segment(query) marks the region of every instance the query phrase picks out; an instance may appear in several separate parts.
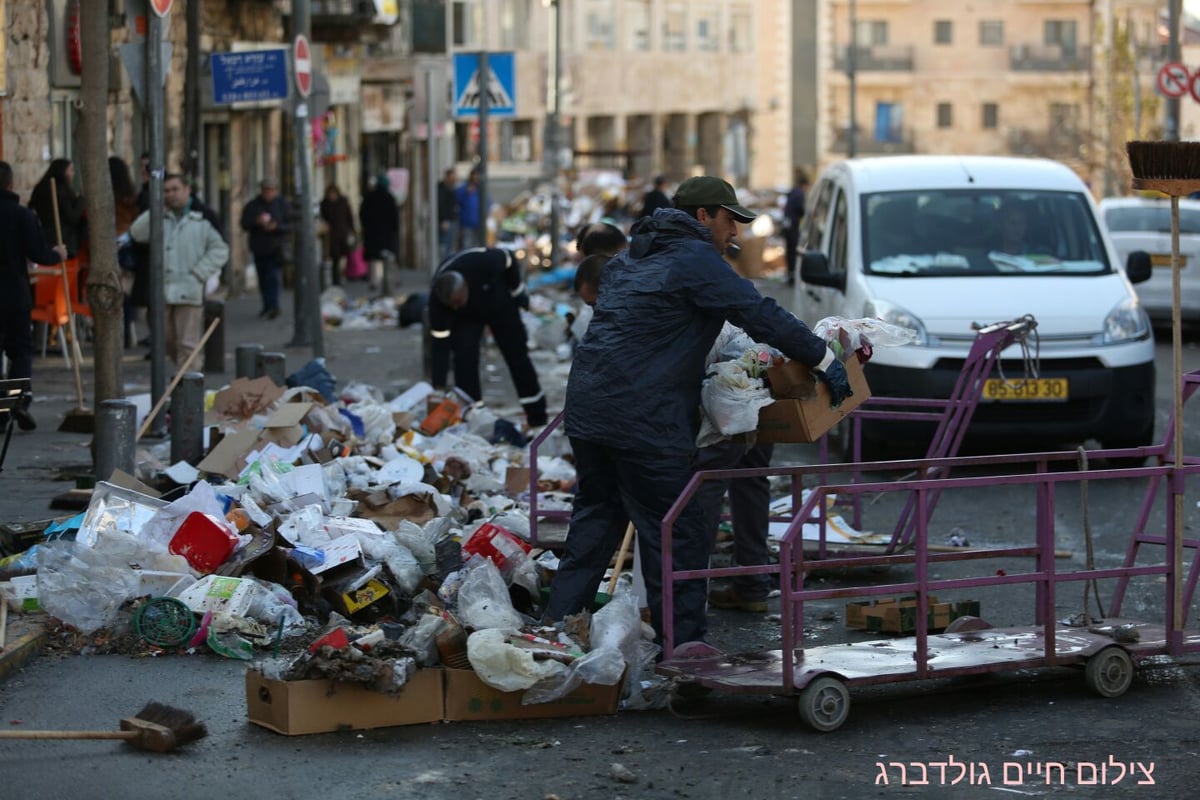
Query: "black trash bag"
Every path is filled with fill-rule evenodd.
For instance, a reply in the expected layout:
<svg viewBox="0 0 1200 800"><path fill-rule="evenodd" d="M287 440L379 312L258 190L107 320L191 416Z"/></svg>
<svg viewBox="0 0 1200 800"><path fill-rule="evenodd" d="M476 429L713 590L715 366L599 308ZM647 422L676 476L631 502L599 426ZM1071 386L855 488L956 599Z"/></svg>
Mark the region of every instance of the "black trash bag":
<svg viewBox="0 0 1200 800"><path fill-rule="evenodd" d="M427 305L429 297L428 293L413 293L408 296L399 307L399 327L404 328L422 321L423 312Z"/></svg>

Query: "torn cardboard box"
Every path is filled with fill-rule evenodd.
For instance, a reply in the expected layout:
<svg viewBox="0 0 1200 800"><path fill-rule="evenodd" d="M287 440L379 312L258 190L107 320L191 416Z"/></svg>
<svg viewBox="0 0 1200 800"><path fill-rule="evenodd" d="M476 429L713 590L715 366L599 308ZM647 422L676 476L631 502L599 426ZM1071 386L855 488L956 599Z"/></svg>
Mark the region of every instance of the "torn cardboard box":
<svg viewBox="0 0 1200 800"><path fill-rule="evenodd" d="M255 379L237 378L227 387L216 394L211 413L218 419L248 419L257 414L263 413L279 400L285 390L277 385L269 378L261 377Z"/></svg>
<svg viewBox="0 0 1200 800"><path fill-rule="evenodd" d="M252 669L246 672L246 695L249 722L288 735L312 734L347 729L353 730L436 722L443 718L443 672L439 669L419 669L409 680L401 691L394 695L376 692L357 684L327 680L281 681L269 679Z"/></svg>
<svg viewBox="0 0 1200 800"><path fill-rule="evenodd" d="M827 386L813 378L810 368L797 362L789 362L768 369L768 381L777 402L760 409L757 436L758 443L806 443L816 441L871 396L861 364L855 356L844 362L853 396L847 397L837 408L830 408L831 399Z"/></svg>

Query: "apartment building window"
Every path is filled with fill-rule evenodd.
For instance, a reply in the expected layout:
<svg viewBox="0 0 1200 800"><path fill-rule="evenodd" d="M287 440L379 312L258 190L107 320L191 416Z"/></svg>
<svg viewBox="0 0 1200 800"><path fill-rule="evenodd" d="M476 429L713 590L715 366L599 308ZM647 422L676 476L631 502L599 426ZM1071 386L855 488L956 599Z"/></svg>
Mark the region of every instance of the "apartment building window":
<svg viewBox="0 0 1200 800"><path fill-rule="evenodd" d="M1077 43L1077 22L1069 20L1046 20L1044 27L1044 37L1046 45L1056 45L1060 47L1064 55L1074 54Z"/></svg>
<svg viewBox="0 0 1200 800"><path fill-rule="evenodd" d="M733 53L748 53L752 51L753 45L753 17L750 8L746 6L734 6L729 9L729 51Z"/></svg>
<svg viewBox="0 0 1200 800"><path fill-rule="evenodd" d="M711 4L692 4L695 21L696 43L697 50L711 52L719 50L720 41L718 32L719 16L717 9Z"/></svg>
<svg viewBox="0 0 1200 800"><path fill-rule="evenodd" d="M984 20L980 22L980 44L986 46L1002 46L1004 43L1004 24L1002 20Z"/></svg>
<svg viewBox="0 0 1200 800"><path fill-rule="evenodd" d="M502 0L499 4L499 26L500 36L499 47L503 50L529 50L529 39L530 23L528 13L528 0Z"/></svg>
<svg viewBox="0 0 1200 800"><path fill-rule="evenodd" d="M996 129L998 126L998 105L995 103L984 103L982 106L982 127L985 129Z"/></svg>
<svg viewBox="0 0 1200 800"><path fill-rule="evenodd" d="M857 46L862 47L869 47L877 45L886 45L888 41L888 22L884 20L858 20L855 27Z"/></svg>
<svg viewBox="0 0 1200 800"><path fill-rule="evenodd" d="M687 47L687 10L685 4L676 2L666 6L663 12L662 33L662 49L666 51L685 51Z"/></svg>
<svg viewBox="0 0 1200 800"><path fill-rule="evenodd" d="M934 44L952 44L952 22L949 20L936 20L934 23Z"/></svg>
<svg viewBox="0 0 1200 800"><path fill-rule="evenodd" d="M629 34L629 49L636 51L649 51L651 47L651 16L650 5L644 0L625 0L623 8Z"/></svg>
<svg viewBox="0 0 1200 800"><path fill-rule="evenodd" d="M478 0L455 0L452 9L453 43L456 47L467 49L480 49L483 45L483 4Z"/></svg>
<svg viewBox="0 0 1200 800"><path fill-rule="evenodd" d="M1060 103L1051 103L1049 118L1050 130L1067 133L1073 132L1078 128L1079 112L1079 106L1074 104Z"/></svg>
<svg viewBox="0 0 1200 800"><path fill-rule="evenodd" d="M585 7L586 21L586 45L588 49L597 50L610 50L615 48L615 22L612 0L588 0Z"/></svg>
<svg viewBox="0 0 1200 800"><path fill-rule="evenodd" d="M950 128L952 125L952 105L949 103L939 103L936 108L937 124L937 128Z"/></svg>

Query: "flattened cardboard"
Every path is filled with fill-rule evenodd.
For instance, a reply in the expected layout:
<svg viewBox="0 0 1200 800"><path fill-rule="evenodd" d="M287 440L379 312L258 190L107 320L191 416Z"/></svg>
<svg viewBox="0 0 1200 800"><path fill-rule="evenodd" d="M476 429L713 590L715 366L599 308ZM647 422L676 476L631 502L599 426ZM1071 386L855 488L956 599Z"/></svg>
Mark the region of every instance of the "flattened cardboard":
<svg viewBox="0 0 1200 800"><path fill-rule="evenodd" d="M457 721L527 719L615 714L618 709L622 685L620 681L612 686L584 684L559 700L554 702L523 705L520 700L525 692L502 692L482 682L474 671L445 668L445 721Z"/></svg>
<svg viewBox="0 0 1200 800"><path fill-rule="evenodd" d="M314 404L310 402L290 402L281 405L268 419L264 425L260 438L265 441L272 442L284 448L290 448L300 443L306 434L302 423Z"/></svg>
<svg viewBox="0 0 1200 800"><path fill-rule="evenodd" d="M248 419L255 414L263 412L277 401L284 394L284 389L276 385L270 378L262 377L254 379L237 378L227 387L216 394L211 412L218 418Z"/></svg>
<svg viewBox="0 0 1200 800"><path fill-rule="evenodd" d="M772 367L767 371L773 394L780 398L784 392L789 395L760 410L756 441L763 443L804 443L816 441L872 395L857 357L844 362L853 395L845 399L839 407L831 409L829 389L822 383L813 381L809 368L792 361L780 367ZM805 399L794 399L801 395ZM780 388L776 389L777 380Z"/></svg>
<svg viewBox="0 0 1200 800"><path fill-rule="evenodd" d="M244 467L247 455L253 448L258 438L258 430L243 430L224 436L216 446L196 467L203 472L222 475L235 481Z"/></svg>
<svg viewBox="0 0 1200 800"><path fill-rule="evenodd" d="M443 714L443 672L439 669L419 669L399 694L392 695L372 691L361 685L325 680L285 681L268 679L251 669L246 672L246 694L248 718L250 722L286 735L296 735L439 722Z"/></svg>
<svg viewBox="0 0 1200 800"><path fill-rule="evenodd" d="M528 492L530 485L530 467L509 466L506 471L505 484L505 491L511 495L517 495L523 492Z"/></svg>

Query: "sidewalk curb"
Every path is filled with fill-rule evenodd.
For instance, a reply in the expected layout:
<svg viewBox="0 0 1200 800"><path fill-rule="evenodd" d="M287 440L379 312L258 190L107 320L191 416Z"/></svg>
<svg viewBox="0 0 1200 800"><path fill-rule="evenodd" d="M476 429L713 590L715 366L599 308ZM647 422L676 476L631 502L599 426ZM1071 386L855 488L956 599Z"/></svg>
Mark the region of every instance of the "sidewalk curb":
<svg viewBox="0 0 1200 800"><path fill-rule="evenodd" d="M39 621L29 621L24 623L26 631L7 641L5 647L0 653L0 684L4 683L11 674L19 670L40 653L47 640L47 635L44 625ZM9 623L12 627L17 620L10 617Z"/></svg>

